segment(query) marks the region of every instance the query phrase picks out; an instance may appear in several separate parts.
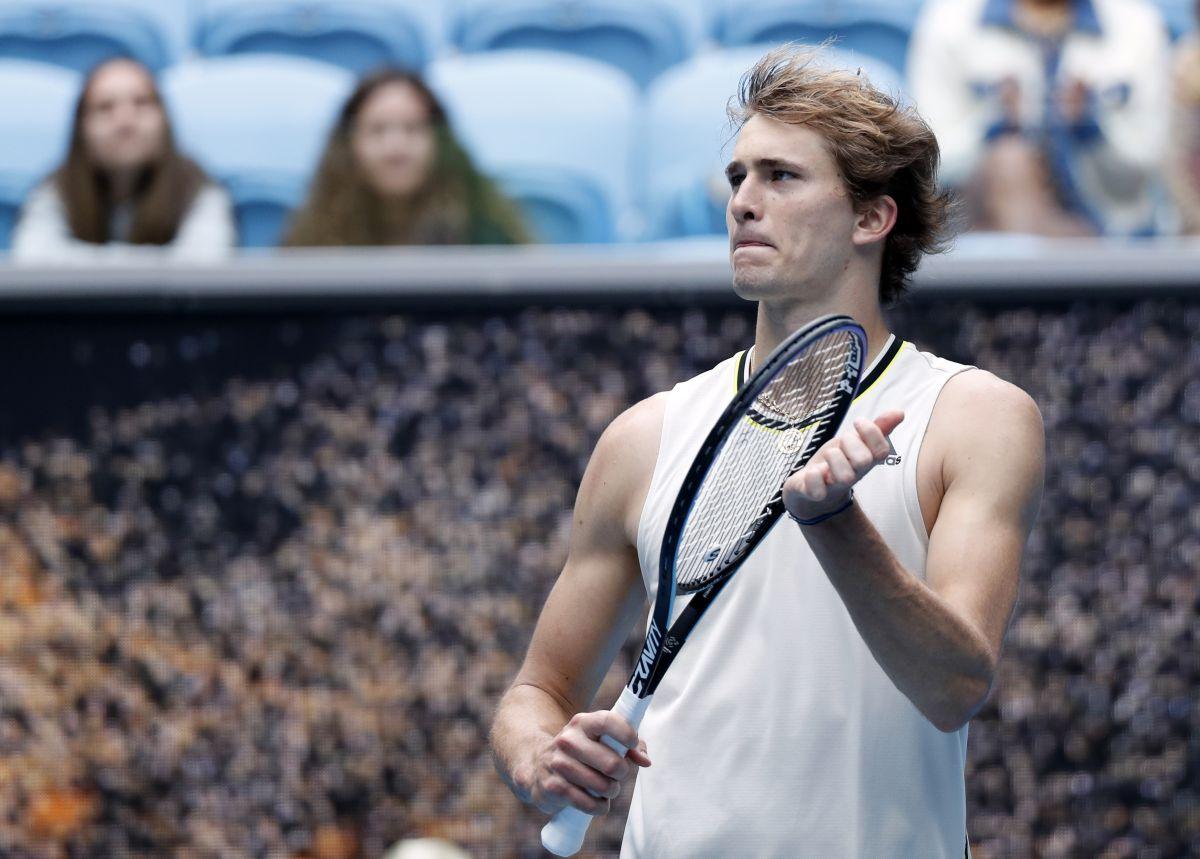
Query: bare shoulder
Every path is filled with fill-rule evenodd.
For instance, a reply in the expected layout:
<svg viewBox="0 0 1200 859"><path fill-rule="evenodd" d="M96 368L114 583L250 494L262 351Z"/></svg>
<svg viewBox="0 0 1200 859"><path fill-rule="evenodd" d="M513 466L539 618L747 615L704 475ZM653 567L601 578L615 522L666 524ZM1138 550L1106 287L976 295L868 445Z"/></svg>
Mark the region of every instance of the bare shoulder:
<svg viewBox="0 0 1200 859"><path fill-rule="evenodd" d="M664 391L655 394L632 405L614 419L604 433L610 443L633 444L640 447L648 445L656 448L659 440L669 392Z"/></svg>
<svg viewBox="0 0 1200 859"><path fill-rule="evenodd" d="M948 491L955 485L1021 511L1024 519L1033 513L1040 497L1044 469L1045 445L1043 418L1037 404L1027 392L987 371L975 369L960 373L947 382L935 406L928 431L941 455L940 474L942 486Z"/></svg>
<svg viewBox="0 0 1200 859"><path fill-rule="evenodd" d="M661 392L638 402L617 416L609 425L599 439L592 457L593 462L602 462L606 468L615 468L635 474L641 471L648 462L651 471L657 456L666 405L667 392Z"/></svg>
<svg viewBox="0 0 1200 859"><path fill-rule="evenodd" d="M973 369L957 374L947 382L935 407L933 418L942 424L951 424L957 433L982 433L981 438L995 437L999 441L1003 441L1014 433L1021 435L1035 434L1040 437L1043 433L1043 420L1038 406L1029 394L1019 387L985 370Z"/></svg>
<svg viewBox="0 0 1200 859"><path fill-rule="evenodd" d="M590 513L600 515L607 521L619 526L627 539L636 532L636 524L656 464L666 406L667 392L661 392L636 403L616 417L604 431L596 445L581 484L576 515L577 524L583 525L580 519Z"/></svg>

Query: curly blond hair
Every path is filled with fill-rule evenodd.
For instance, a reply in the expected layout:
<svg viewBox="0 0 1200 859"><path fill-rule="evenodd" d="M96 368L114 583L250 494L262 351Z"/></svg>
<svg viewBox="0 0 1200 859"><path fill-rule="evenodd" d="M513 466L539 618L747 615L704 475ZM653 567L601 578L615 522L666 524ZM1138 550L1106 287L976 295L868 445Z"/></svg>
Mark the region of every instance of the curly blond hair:
<svg viewBox="0 0 1200 859"><path fill-rule="evenodd" d="M893 198L898 208L897 221L885 241L879 289L881 303L890 304L903 295L924 254L946 251L953 236L955 198L938 187L936 174L941 154L934 133L915 110L873 86L861 70L854 72L824 66L821 50L788 45L766 54L741 80L735 103L730 102L730 118L738 128L756 113L812 129L825 138L852 199L858 207L884 194Z"/></svg>

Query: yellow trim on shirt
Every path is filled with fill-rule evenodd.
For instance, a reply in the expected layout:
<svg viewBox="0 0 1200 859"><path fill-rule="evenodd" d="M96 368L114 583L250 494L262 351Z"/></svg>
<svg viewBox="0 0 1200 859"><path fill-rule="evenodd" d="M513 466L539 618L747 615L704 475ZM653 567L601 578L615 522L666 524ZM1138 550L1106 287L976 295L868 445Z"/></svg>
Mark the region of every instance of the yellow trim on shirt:
<svg viewBox="0 0 1200 859"><path fill-rule="evenodd" d="M905 348L911 345L910 341L902 341L900 348L896 350L889 362L876 379L868 387L857 392L853 400L856 401L877 385L896 364L899 357L903 352Z"/></svg>

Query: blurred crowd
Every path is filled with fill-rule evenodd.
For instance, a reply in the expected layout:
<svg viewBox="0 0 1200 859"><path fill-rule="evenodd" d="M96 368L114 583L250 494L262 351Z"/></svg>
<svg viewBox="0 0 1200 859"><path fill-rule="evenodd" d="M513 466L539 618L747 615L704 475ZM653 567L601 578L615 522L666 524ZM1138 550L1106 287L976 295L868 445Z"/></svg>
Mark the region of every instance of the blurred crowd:
<svg viewBox="0 0 1200 859"><path fill-rule="evenodd" d="M904 95L929 121L943 146L943 182L961 192L970 229L1052 236L1144 236L1200 233L1200 38L1169 31L1159 7L1149 0L926 0L915 17L907 47ZM129 257L147 249L186 259L217 259L240 244L233 202L226 190L178 145L152 70L132 57L104 60L87 75L77 101L66 159L24 200L12 237L13 258L30 263ZM548 239L535 228L537 203L508 196L458 138L442 104L418 71L385 68L365 75L338 115L303 201L289 216L278 243L287 246L512 244ZM718 228L722 188L714 198Z"/></svg>
<svg viewBox="0 0 1200 859"><path fill-rule="evenodd" d="M564 559L575 488L599 432L628 404L705 369L752 341L752 320L746 311L528 310L489 315L197 319L188 330L107 324L127 339L121 354L73 347L81 362L109 354L104 374L175 379L175 389L143 400L128 391L79 406L87 425L77 432L22 431L0 442L0 855L37 859L74 856L278 857L320 859L380 856L401 839L445 839L480 857L536 856L541 817L520 806L493 772L485 741L491 710L516 671L539 609ZM1093 856L1166 859L1200 854L1200 578L1200 348L1200 304L1151 301L1031 310L961 304L903 306L894 312L901 334L940 354L981 365L1028 389L1043 408L1049 444L1047 486L995 692L969 730L968 828L976 858ZM623 813L592 828L592 855L613 854L620 842ZM625 648L596 700L613 701L629 670ZM239 372L217 359L237 343Z"/></svg>

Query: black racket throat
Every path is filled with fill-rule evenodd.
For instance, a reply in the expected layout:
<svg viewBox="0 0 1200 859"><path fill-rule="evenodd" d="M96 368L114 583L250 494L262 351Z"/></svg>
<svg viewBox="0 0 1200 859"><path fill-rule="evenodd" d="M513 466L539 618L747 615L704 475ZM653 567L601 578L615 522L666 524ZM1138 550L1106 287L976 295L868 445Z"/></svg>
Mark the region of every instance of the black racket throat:
<svg viewBox="0 0 1200 859"><path fill-rule="evenodd" d="M713 548L715 568L696 580L678 585L676 580L680 541L707 476L739 421L750 420L757 432L775 434L782 446L785 433L811 430L789 474L801 468L818 448L834 435L850 406L860 381L866 347L866 333L850 316L836 315L821 317L786 338L746 380L710 430L684 478L669 515L660 551L658 590L645 641L628 685L631 691L643 698L653 694L696 623L779 519L783 511L782 480L765 490L770 498L746 520L736 539ZM783 372L791 372L824 345L835 344L834 367L821 378L834 386L827 405L790 422L773 416L777 410L764 408L758 399ZM671 624L675 593L694 594Z"/></svg>

